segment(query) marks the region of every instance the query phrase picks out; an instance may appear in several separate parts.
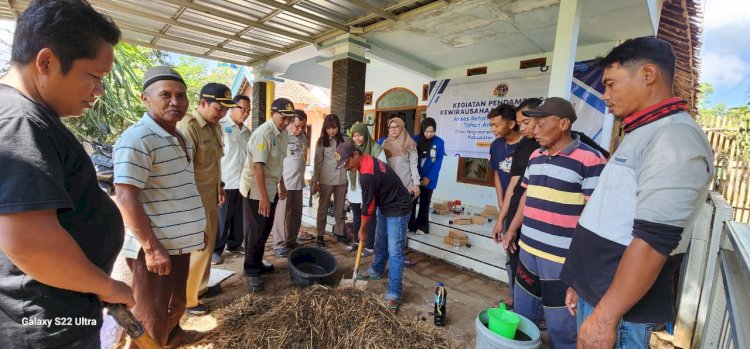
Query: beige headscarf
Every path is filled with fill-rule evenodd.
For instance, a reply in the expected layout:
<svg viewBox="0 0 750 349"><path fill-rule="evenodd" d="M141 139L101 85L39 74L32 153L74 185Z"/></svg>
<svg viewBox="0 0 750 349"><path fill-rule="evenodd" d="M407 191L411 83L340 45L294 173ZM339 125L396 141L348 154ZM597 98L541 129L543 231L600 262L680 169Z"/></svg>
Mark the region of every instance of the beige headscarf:
<svg viewBox="0 0 750 349"><path fill-rule="evenodd" d="M388 121L389 133L389 137L383 142L383 149L385 152L387 157L400 156L406 155L416 148L416 143L405 129L405 122L400 118L396 117ZM395 123L399 130L398 136L394 137L390 137L390 126Z"/></svg>

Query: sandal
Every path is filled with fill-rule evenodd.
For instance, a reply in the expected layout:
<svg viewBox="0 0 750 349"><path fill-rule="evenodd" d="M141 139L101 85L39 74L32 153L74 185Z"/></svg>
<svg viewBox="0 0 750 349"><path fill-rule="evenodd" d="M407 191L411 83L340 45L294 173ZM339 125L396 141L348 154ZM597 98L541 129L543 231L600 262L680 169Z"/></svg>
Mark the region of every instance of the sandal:
<svg viewBox="0 0 750 349"><path fill-rule="evenodd" d="M387 301L386 299L385 305L389 312L393 314L395 314L398 312L400 304L396 301L388 299Z"/></svg>
<svg viewBox="0 0 750 349"><path fill-rule="evenodd" d="M358 273L357 274L357 280L374 281L381 280L382 278L382 276L376 275L375 276L371 275L367 272L360 272Z"/></svg>
<svg viewBox="0 0 750 349"><path fill-rule="evenodd" d="M298 235L297 240L303 241L307 241L315 239L314 238L312 235L306 232L302 232L302 233Z"/></svg>

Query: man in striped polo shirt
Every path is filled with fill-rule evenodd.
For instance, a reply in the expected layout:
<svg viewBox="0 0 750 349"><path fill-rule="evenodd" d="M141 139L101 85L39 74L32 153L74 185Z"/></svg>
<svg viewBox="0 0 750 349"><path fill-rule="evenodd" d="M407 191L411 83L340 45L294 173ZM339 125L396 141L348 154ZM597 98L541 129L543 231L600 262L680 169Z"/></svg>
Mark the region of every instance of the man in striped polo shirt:
<svg viewBox="0 0 750 349"><path fill-rule="evenodd" d="M144 74L142 99L148 111L142 119L125 131L115 145L114 154L114 169L117 200L126 228L126 234L123 250L127 263L133 274L133 288L136 304L132 310L137 319L142 322L147 332L163 347L172 347L196 341L201 336L198 332L181 330L179 321L184 312L186 304L186 288L191 252L204 249L206 217L193 174L194 153L191 141L176 129L176 125L184 116L188 107L186 86L180 75L169 67L159 66L151 69Z"/></svg>
<svg viewBox="0 0 750 349"><path fill-rule="evenodd" d="M564 304L566 287L559 279L560 272L567 256L569 245L579 217L597 182L606 160L598 151L580 141L578 136L571 135L571 127L577 118L571 103L559 97L549 97L540 107L522 112L526 116L536 118L534 136L542 148L532 153L521 184L526 190L520 201L519 208L523 213L523 224L521 230L519 261L516 271L516 283L514 287L514 308L520 314L538 323L541 319L535 318L540 304L544 311L551 348L576 348L576 319L570 315Z"/></svg>

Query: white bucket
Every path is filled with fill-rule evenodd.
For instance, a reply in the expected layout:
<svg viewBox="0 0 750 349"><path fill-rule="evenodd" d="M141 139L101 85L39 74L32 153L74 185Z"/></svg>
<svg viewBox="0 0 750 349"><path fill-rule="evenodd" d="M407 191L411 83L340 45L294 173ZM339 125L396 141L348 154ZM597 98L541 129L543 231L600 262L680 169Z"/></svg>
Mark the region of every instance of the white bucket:
<svg viewBox="0 0 750 349"><path fill-rule="evenodd" d="M505 338L498 335L489 330L487 326L488 322L488 316L486 310L482 310L476 318L475 322L476 334L476 349L541 349L541 335L539 330L533 322L519 314L521 320L516 331L522 332L531 339L527 340L514 340Z"/></svg>

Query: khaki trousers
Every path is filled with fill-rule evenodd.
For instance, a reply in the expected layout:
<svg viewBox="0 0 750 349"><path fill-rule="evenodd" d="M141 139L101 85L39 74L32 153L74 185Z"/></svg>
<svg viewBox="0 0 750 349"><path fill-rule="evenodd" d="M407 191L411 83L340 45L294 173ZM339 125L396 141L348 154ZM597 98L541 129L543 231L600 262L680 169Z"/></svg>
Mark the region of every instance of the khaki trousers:
<svg viewBox="0 0 750 349"><path fill-rule="evenodd" d="M186 295L188 308L199 305L198 297L207 291L207 285L210 272L210 264L211 256L215 248L217 232L218 208L215 200L213 204L208 204L204 201L204 206L206 218L206 226L205 231L207 235L207 243L205 248L200 251L195 251L191 253L190 260L189 277L188 275Z"/></svg>
<svg viewBox="0 0 750 349"><path fill-rule="evenodd" d="M327 223L327 213L331 196L332 194L334 197L334 206L335 226L334 233L337 235L344 235L345 214L344 209L347 190L347 183L339 185L330 185L320 184L320 195L317 212L317 221L316 228L317 236L320 237L324 235L326 223Z"/></svg>
<svg viewBox="0 0 750 349"><path fill-rule="evenodd" d="M179 345L182 340L183 332L179 325L180 318L183 316L185 308L185 291L190 258L190 254L176 255L170 256L171 262L171 272L164 277L147 270L143 249L140 250L137 259L126 258L126 262L133 275L132 284L133 294L136 301L136 305L131 310L134 315L143 325L148 334L162 347ZM131 341L127 348L139 348Z"/></svg>
<svg viewBox="0 0 750 349"><path fill-rule="evenodd" d="M301 226L302 212L303 190L287 190L287 195L286 199L278 201L275 214L273 227L271 232L273 236L273 248L291 247L296 240Z"/></svg>

